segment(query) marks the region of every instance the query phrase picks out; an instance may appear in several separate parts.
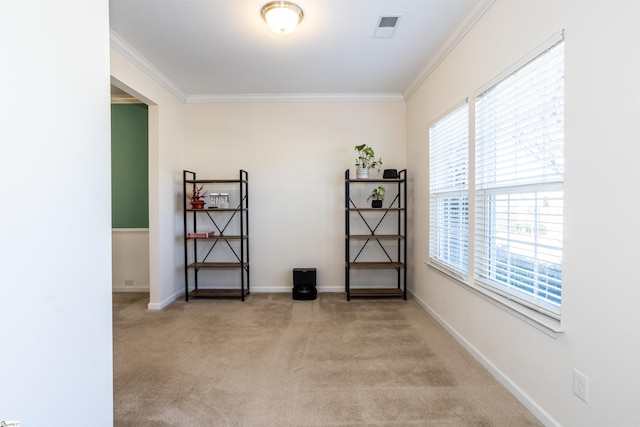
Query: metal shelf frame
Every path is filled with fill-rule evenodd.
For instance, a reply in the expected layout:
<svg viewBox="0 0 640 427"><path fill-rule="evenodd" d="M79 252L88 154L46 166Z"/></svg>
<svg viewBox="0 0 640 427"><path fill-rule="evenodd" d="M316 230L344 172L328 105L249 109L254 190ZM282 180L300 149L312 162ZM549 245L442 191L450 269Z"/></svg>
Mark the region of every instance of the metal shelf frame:
<svg viewBox="0 0 640 427"><path fill-rule="evenodd" d="M249 232L249 181L248 172L240 169L238 179L197 179L196 173L188 170L183 170L183 189L184 201L183 214L184 238L185 302L192 298L240 298L243 302L250 293ZM239 201L236 207L209 209L193 209L188 207L187 194L197 186L204 184L222 184L238 186ZM199 273L203 270L231 270L239 270L239 285L229 285L222 288L201 288L199 281ZM216 235L203 238L188 237L189 230L196 233L203 224L213 225ZM226 245L236 261L215 261L217 245ZM225 234L231 224L238 222L239 234ZM199 247L205 254L199 257ZM190 245L192 252L191 257L189 253Z"/></svg>
<svg viewBox="0 0 640 427"><path fill-rule="evenodd" d="M382 298L391 297L407 299L407 281L406 270L407 248L407 169L398 172L398 178L388 179L351 179L349 170L345 170L345 291L348 302L352 297L369 297ZM396 192L391 201L381 208L374 208L366 206L360 206L351 198L352 187L360 184L384 184L396 186ZM355 270L396 270L396 283L388 287L352 287L351 280ZM379 247L384 255L380 260L372 261L363 261L359 260L361 256L367 249L370 243ZM383 233L377 234L378 229L384 221L396 221L393 225L397 232L396 234ZM359 221L369 230L370 234L351 234L352 225L354 221ZM387 249L391 242L396 248Z"/></svg>

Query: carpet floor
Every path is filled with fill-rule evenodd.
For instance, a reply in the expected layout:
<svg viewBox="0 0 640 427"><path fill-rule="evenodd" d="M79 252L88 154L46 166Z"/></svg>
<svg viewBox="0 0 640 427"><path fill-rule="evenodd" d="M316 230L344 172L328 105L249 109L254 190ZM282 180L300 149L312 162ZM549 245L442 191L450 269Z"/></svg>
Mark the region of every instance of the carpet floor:
<svg viewBox="0 0 640 427"><path fill-rule="evenodd" d="M147 311L148 294L114 293L113 298L114 372L114 426L537 426L542 425L526 409L423 310L413 301L374 299L346 301L343 294L321 293L315 301L293 301L290 294L252 294L245 300L205 300L177 301L161 311Z"/></svg>

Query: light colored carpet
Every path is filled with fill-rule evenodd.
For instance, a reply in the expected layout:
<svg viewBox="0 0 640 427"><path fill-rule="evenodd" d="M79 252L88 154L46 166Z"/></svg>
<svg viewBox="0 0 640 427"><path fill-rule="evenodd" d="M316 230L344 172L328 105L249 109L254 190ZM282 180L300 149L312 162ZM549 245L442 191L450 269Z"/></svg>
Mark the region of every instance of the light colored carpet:
<svg viewBox="0 0 640 427"><path fill-rule="evenodd" d="M114 294L114 401L116 426L484 426L531 426L540 424L524 407L412 300L345 300L344 294L324 294L313 301L293 301L290 294L252 294L245 300L205 300L177 301L162 311L147 311L148 296L143 294Z"/></svg>

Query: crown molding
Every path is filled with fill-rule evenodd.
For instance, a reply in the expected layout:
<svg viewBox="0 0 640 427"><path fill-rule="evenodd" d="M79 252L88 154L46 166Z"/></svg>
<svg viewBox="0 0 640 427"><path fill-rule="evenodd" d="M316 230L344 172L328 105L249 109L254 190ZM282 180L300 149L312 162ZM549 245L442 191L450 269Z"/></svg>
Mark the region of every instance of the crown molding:
<svg viewBox="0 0 640 427"><path fill-rule="evenodd" d="M401 93L334 93L327 94L315 93L261 94L196 94L188 95L181 90L155 66L114 31L110 29L110 43L112 47L141 69L168 91L185 103L227 103L276 102L393 102L404 102L405 100Z"/></svg>
<svg viewBox="0 0 640 427"><path fill-rule="evenodd" d="M111 95L111 104L143 104L143 102L132 96L126 95Z"/></svg>
<svg viewBox="0 0 640 427"><path fill-rule="evenodd" d="M141 69L168 91L182 101L185 102L188 96L181 90L165 75L156 67L120 36L117 33L110 29L110 45L116 50Z"/></svg>
<svg viewBox="0 0 640 427"><path fill-rule="evenodd" d="M286 94L241 94L217 95L213 94L209 95L188 95L185 103L239 103L300 102L404 102L405 100L402 94L398 93L331 93L327 94L321 93L290 93Z"/></svg>
<svg viewBox="0 0 640 427"><path fill-rule="evenodd" d="M418 76L403 94L405 99L408 101L421 85L464 37L467 33L493 4L496 0L479 0L471 11L458 26L454 31L451 36L442 46L431 60L427 63Z"/></svg>

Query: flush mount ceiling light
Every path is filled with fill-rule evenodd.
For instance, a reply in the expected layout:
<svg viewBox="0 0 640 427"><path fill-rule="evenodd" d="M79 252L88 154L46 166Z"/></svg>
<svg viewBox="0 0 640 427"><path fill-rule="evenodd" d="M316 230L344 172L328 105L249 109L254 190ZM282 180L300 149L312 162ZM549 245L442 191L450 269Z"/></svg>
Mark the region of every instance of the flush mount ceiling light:
<svg viewBox="0 0 640 427"><path fill-rule="evenodd" d="M263 6L261 13L262 17L273 32L283 35L288 34L294 31L303 18L303 12L301 8L291 2L283 1L273 1Z"/></svg>

